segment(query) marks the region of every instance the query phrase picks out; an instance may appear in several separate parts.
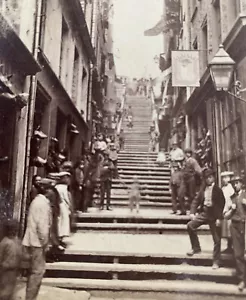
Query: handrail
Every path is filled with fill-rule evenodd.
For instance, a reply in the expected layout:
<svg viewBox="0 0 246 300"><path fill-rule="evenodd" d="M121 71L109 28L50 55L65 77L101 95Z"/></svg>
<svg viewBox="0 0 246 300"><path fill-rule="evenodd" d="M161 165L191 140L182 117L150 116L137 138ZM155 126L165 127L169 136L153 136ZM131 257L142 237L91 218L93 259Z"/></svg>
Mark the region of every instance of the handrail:
<svg viewBox="0 0 246 300"><path fill-rule="evenodd" d="M116 128L117 126L116 133L117 134L119 134L121 129L122 124L124 117L124 109L126 97L126 96L125 92L124 95L122 97L121 104L121 108L120 106L121 112L122 112L120 117L117 123Z"/></svg>
<svg viewBox="0 0 246 300"><path fill-rule="evenodd" d="M152 122L154 123L155 129L158 134L160 134L158 118L158 109L156 109L156 107L154 93L153 89L151 87L150 91L150 95L152 111ZM158 141L157 148L159 152L159 143Z"/></svg>

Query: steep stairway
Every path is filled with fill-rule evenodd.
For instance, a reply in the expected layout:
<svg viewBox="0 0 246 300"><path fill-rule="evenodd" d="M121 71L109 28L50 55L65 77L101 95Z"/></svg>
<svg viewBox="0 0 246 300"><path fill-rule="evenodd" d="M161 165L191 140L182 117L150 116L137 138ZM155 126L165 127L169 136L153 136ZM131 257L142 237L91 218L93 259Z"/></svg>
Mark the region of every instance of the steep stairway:
<svg viewBox="0 0 246 300"><path fill-rule="evenodd" d="M212 254L213 244L207 226L203 226L199 232L203 253L190 258L186 256L186 251L190 249L190 244L186 229L186 225L189 220L189 216L179 216L171 215L171 202L168 184L170 177L170 171L168 162L161 166L156 163L157 153L148 153L148 131L151 123L150 102L147 98L129 97L126 105L131 105L134 113L133 128L128 128L125 119L123 123L126 139L125 149L119 154L118 167L121 180L117 179L113 180L111 202L113 211L100 211L96 208L90 209L88 213L78 213L77 220L77 232L71 239L71 245L60 258L60 262L47 264L47 269L43 283L59 287L88 290L94 295L104 296L109 295L116 297L123 291L129 294L132 298L136 293L136 298L144 298L148 294L150 299L161 299L167 292L178 293L180 298L185 294L218 295L238 297L246 297L246 292L239 293L237 289L232 255L222 255L221 268L217 270L212 270ZM122 181L127 185L131 184L134 175L138 175L142 188L142 196L139 213L131 212L128 207L128 192Z"/></svg>

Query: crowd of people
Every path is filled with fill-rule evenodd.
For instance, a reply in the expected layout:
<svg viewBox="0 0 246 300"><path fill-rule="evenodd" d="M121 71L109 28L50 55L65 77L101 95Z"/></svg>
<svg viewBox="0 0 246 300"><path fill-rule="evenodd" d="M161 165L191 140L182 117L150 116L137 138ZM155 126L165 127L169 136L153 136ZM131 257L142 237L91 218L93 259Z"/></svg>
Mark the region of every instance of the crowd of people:
<svg viewBox="0 0 246 300"><path fill-rule="evenodd" d="M57 155L59 164L53 164L52 160L49 161L50 171L45 178L35 174L32 180L32 186L26 204L26 220L24 236L21 242L18 237L18 223L13 220L7 221L4 225L4 237L0 244L0 299L11 299L14 289L19 271L23 260L29 261L29 269L27 275L26 296L26 300L33 300L37 297L45 270L45 264L47 259L51 262L57 260L59 256L66 248L69 242L69 238L76 229L74 220L78 211L87 212L88 208L92 206L96 206L101 210L105 209L112 210L110 205L112 178L119 178L125 186L126 185L119 176L117 167L118 151L124 149L125 138L123 128L117 136L108 137L100 133L92 140L91 151L86 151L82 159L73 164L71 161L66 160L66 156L62 154ZM139 212L140 192L140 186L138 178L134 177L132 185L128 186L129 190L129 207L131 211L135 208ZM97 195L96 200L94 195Z"/></svg>
<svg viewBox="0 0 246 300"><path fill-rule="evenodd" d="M95 205L101 210L106 209L111 211L111 196L112 178L118 178L126 187L126 185L118 173L117 163L119 150L124 150L125 138L123 128L118 135L109 137L99 133L93 140L90 151L86 151L83 157L74 164L66 159L66 155L60 154L59 159L59 164L52 168L50 173L44 178L37 175L33 176L32 185L26 204L26 219L25 232L22 241L18 238L18 223L12 219L4 223L5 236L0 243L0 299L6 300L11 299L17 279L22 260L28 260L29 264L26 288L26 300L33 300L37 297L45 270L46 260L53 261L57 260L58 254L63 253L69 242L69 238L76 228L74 220L78 211L87 212L88 208ZM227 248L222 252L234 254L237 274L239 282L238 288L241 292L244 288L245 268L244 260L245 240L246 194L243 185L243 179L232 172L227 171L221 173L222 188L216 184L215 172L209 167L201 167L191 148L183 150L174 142L170 154L170 166L171 170L170 189L172 204L172 214L181 215L189 215L190 220L187 225L187 230L191 245L191 251L187 252L188 257L202 252L196 229L208 223L214 244L212 269L220 268L221 250L221 238L227 239ZM129 187L129 209L138 213L140 208L141 192L141 186L138 177L134 175L133 182ZM151 125L150 136L153 131L153 142L157 139L154 129ZM154 151L155 144L150 142L150 151ZM95 193L97 197L97 204L94 197Z"/></svg>
<svg viewBox="0 0 246 300"><path fill-rule="evenodd" d="M186 149L183 151L175 142L170 153L171 167L170 192L172 197L172 214L184 215L189 214L190 220L187 225L187 230L189 235L191 246L191 251L187 252L187 256L192 256L201 252L201 248L197 233L197 229L202 225L206 224L209 225L214 244L213 253L213 263L212 268L217 270L220 266L221 252L221 241L223 237L227 242L227 248L222 252L231 253L234 255L238 280L238 288L241 292L245 286L245 265L244 261L245 243L246 196L246 193L243 186L243 178L234 174L233 172L227 171L221 173L222 188L216 184L216 176L214 170L207 166L203 168L200 166L191 149Z"/></svg>

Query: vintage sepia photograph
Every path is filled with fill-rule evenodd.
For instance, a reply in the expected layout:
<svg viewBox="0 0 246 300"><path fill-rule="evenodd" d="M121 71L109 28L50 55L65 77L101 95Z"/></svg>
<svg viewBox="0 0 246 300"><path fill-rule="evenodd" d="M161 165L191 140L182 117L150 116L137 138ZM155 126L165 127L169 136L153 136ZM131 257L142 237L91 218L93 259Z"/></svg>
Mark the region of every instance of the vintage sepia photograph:
<svg viewBox="0 0 246 300"><path fill-rule="evenodd" d="M0 0L0 300L233 300L246 298L245 230L246 216L246 0Z"/></svg>

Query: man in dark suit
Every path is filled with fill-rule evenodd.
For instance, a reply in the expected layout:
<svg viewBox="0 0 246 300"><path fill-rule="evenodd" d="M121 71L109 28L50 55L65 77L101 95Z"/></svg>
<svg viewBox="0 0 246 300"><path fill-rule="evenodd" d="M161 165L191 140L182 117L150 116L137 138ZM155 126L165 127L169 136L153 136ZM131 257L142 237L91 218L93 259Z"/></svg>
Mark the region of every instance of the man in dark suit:
<svg viewBox="0 0 246 300"><path fill-rule="evenodd" d="M225 203L225 199L222 191L215 183L215 176L213 170L204 170L204 177L205 183L192 203L190 214L192 220L187 224L187 228L191 242L192 250L186 254L189 256L192 256L197 253L201 253L201 248L197 234L197 230L200 226L204 224L208 224L213 238L214 243L213 256L213 269L219 268L219 264L221 248L221 231L220 222L223 218L223 211ZM202 211L197 215L195 215L197 211L199 205Z"/></svg>
<svg viewBox="0 0 246 300"><path fill-rule="evenodd" d="M230 227L233 246L234 257L236 265L237 276L239 280L239 284L238 287L239 291L243 291L245 284L245 263L244 259L245 247L245 231L246 209L246 192L242 189L243 185L243 181L241 177L235 175L231 180L235 193L231 198L231 202L228 207L228 210L224 212L225 219L231 219L231 223Z"/></svg>

